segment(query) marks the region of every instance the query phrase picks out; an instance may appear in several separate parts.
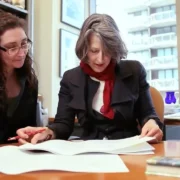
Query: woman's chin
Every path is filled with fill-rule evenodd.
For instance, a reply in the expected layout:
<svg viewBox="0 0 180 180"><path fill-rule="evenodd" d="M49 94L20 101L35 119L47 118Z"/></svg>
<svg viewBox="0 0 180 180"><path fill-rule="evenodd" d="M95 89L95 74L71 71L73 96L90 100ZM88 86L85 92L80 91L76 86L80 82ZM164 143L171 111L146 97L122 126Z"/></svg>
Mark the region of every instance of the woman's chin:
<svg viewBox="0 0 180 180"><path fill-rule="evenodd" d="M14 68L19 69L20 67L21 69L24 64L25 63L23 63L18 63L14 65Z"/></svg>
<svg viewBox="0 0 180 180"><path fill-rule="evenodd" d="M100 68L102 67L98 68L94 68L93 70L97 73L100 73L104 71L106 69L104 67Z"/></svg>

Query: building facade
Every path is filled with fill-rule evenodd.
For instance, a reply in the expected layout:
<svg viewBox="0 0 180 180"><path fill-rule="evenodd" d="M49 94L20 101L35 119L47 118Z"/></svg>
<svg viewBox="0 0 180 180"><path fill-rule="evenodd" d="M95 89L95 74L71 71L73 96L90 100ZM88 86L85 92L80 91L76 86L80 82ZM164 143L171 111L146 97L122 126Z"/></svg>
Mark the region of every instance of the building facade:
<svg viewBox="0 0 180 180"><path fill-rule="evenodd" d="M140 0L135 3L130 4L127 8L128 20L128 48L129 52L128 59L136 58L143 64L147 71L147 79L151 86L156 88L165 96L167 91L178 91L178 68L177 45L176 20L176 0Z"/></svg>

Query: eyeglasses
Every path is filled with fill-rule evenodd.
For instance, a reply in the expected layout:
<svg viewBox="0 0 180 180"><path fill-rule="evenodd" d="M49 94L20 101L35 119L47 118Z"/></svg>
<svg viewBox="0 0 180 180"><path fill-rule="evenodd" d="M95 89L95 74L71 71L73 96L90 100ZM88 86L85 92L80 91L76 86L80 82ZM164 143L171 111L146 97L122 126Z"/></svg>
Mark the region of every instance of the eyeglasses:
<svg viewBox="0 0 180 180"><path fill-rule="evenodd" d="M27 52L31 47L32 43L29 39L28 42L22 45L20 46L22 47L17 47L11 48L7 49L9 48L1 47L0 45L0 50L1 50L8 53L10 56L14 56L14 55L18 54L18 53L20 50L21 49L25 52Z"/></svg>

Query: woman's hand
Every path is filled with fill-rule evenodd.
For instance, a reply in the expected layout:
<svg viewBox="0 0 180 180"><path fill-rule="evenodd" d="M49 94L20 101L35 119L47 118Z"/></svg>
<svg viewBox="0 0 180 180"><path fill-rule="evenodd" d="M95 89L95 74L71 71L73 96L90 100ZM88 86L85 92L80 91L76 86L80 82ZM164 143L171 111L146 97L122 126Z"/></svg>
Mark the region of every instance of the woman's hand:
<svg viewBox="0 0 180 180"><path fill-rule="evenodd" d="M157 143L162 140L163 134L163 133L159 127L156 123L155 120L151 119L149 120L145 123L145 124L142 129L141 136L142 137L147 136L151 137L155 137L155 139L149 142L153 143Z"/></svg>
<svg viewBox="0 0 180 180"><path fill-rule="evenodd" d="M36 143L52 139L56 138L55 137L55 135L53 131L46 127L28 127L30 126L23 128L17 130L16 134L21 137L18 139L19 143L24 144L29 142L33 144L37 144ZM39 133L35 133L40 130L45 130Z"/></svg>

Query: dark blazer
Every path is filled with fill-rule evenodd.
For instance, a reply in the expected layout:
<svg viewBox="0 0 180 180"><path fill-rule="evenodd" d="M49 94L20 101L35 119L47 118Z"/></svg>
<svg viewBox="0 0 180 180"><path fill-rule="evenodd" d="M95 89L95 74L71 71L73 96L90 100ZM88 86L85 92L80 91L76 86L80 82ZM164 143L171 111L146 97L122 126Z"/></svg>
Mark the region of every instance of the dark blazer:
<svg viewBox="0 0 180 180"><path fill-rule="evenodd" d="M28 82L25 80L23 80L21 89L20 94L16 100L6 111L7 112L0 112L0 143L7 143L7 139L10 137L16 136L16 131L20 128L22 128L28 126L36 126L36 109L38 93L38 88L31 90L28 87Z"/></svg>
<svg viewBox="0 0 180 180"><path fill-rule="evenodd" d="M154 119L162 130L163 125L160 121L155 112L151 99L149 89L149 85L146 80L146 73L144 67L137 61L125 60L121 60L116 66L115 70L116 76L111 102L111 106L115 111L115 120L108 120L110 125L104 127L104 131L111 135L109 139L115 139L128 137L141 133L137 131L137 119L141 127L150 119ZM81 137L87 139L101 138L97 135L98 131L97 122L95 118L92 120L90 113L91 110L87 107L87 96L86 92L87 86L87 77L80 67L75 68L65 72L60 84L61 86L59 94L59 101L54 123L48 126L55 132L56 138L65 139L69 138L73 130L74 126L74 120L76 115L80 124L84 131ZM95 94L99 86L98 81L91 89L91 94ZM115 129L115 131L110 132L110 129Z"/></svg>

